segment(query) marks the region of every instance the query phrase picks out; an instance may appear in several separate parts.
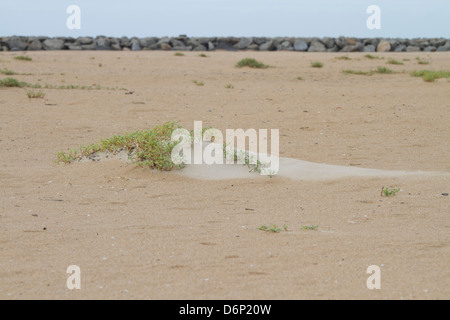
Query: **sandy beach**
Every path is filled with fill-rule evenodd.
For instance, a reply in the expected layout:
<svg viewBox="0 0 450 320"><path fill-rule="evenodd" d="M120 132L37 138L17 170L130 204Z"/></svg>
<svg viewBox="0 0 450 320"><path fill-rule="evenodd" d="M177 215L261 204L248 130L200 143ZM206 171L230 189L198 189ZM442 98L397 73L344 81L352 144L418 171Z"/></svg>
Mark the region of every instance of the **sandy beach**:
<svg viewBox="0 0 450 320"><path fill-rule="evenodd" d="M185 52L183 57L162 51L116 52L111 51L26 52L32 62L13 59L24 52L0 52L0 70L10 69L15 75L0 74L0 79L11 77L43 88L0 88L0 299L427 299L450 299L450 174L450 79L426 82L409 74L415 70L449 70L450 52L372 53L379 59L368 59L364 53L234 52L207 52L204 58L197 52ZM246 177L215 180L199 179L173 172L160 172L118 160L64 164L55 163L57 153L119 134L148 129L172 119L186 128L191 130L195 120L218 129L280 129L280 157L351 168L433 173L418 175L324 177L320 179L290 179L289 174L264 178L253 172ZM78 265L81 271L81 290L69 290L66 285L69 265ZM370 265L379 265L381 272L381 289L369 290L366 285ZM247 56L271 66L266 69L236 68L236 63ZM342 73L346 69L368 71L388 66L395 74L356 75ZM382 187L401 189L395 196L381 196ZM28 99L28 91L44 91L45 98ZM287 226L279 232L262 231L260 226ZM400 61L401 65L386 64L390 57ZM323 68L310 67L313 61L323 62ZM417 57L429 61L428 65L419 65ZM314 230L305 230L304 226L319 226Z"/></svg>

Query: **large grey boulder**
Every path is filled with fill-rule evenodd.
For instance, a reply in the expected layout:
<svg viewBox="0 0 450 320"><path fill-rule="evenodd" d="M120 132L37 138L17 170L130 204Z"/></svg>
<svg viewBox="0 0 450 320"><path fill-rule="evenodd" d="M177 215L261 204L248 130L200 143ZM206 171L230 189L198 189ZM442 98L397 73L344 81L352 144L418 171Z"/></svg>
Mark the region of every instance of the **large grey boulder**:
<svg viewBox="0 0 450 320"><path fill-rule="evenodd" d="M298 39L294 41L293 47L295 51L306 51L308 49L308 45L306 41L299 39Z"/></svg>
<svg viewBox="0 0 450 320"><path fill-rule="evenodd" d="M247 49L248 46L253 43L253 38L243 37L245 38L241 38L241 39L235 46L236 48L240 50Z"/></svg>
<svg viewBox="0 0 450 320"><path fill-rule="evenodd" d="M134 51L139 51L143 48L141 48L139 39L134 38L132 39L131 40L131 50Z"/></svg>
<svg viewBox="0 0 450 320"><path fill-rule="evenodd" d="M27 42L23 39L18 37L11 37L7 43L10 51L21 51L26 50L27 46Z"/></svg>
<svg viewBox="0 0 450 320"><path fill-rule="evenodd" d="M108 39L101 37L103 38L97 38L96 41L97 46L97 50L110 50L110 41Z"/></svg>
<svg viewBox="0 0 450 320"><path fill-rule="evenodd" d="M42 43L36 38L31 41L31 42L28 46L28 50L32 51L36 51L44 49L43 48Z"/></svg>
<svg viewBox="0 0 450 320"><path fill-rule="evenodd" d="M441 52L442 51L450 51L450 40L448 41L443 45L438 48L437 51Z"/></svg>
<svg viewBox="0 0 450 320"><path fill-rule="evenodd" d="M65 43L65 47L66 47L70 50L81 50L83 49L81 45L76 44L72 43Z"/></svg>
<svg viewBox="0 0 450 320"><path fill-rule="evenodd" d="M421 51L421 50L419 46L413 46L411 45L406 48L406 52L416 52Z"/></svg>
<svg viewBox="0 0 450 320"><path fill-rule="evenodd" d="M432 46L439 47L445 45L446 41L446 39L444 38L439 38L435 39L431 39L430 41L430 45Z"/></svg>
<svg viewBox="0 0 450 320"><path fill-rule="evenodd" d="M330 48L327 49L327 52L339 52L339 48L336 44L334 47Z"/></svg>
<svg viewBox="0 0 450 320"><path fill-rule="evenodd" d="M293 50L293 49L290 42L287 40L280 40L282 41L277 44L276 45L277 50L281 51L288 50Z"/></svg>
<svg viewBox="0 0 450 320"><path fill-rule="evenodd" d="M375 45L371 44L365 46L363 51L366 52L375 52L376 50L376 49Z"/></svg>
<svg viewBox="0 0 450 320"><path fill-rule="evenodd" d="M123 47L121 48L126 47L130 48L131 46L131 42L129 38L125 37L121 37L119 40L120 42L120 46Z"/></svg>
<svg viewBox="0 0 450 320"><path fill-rule="evenodd" d="M326 48L324 44L318 40L313 40L311 43L310 48L309 46L308 52L326 52Z"/></svg>
<svg viewBox="0 0 450 320"><path fill-rule="evenodd" d="M401 44L397 46L394 51L397 52L402 52L406 51L406 45L402 44Z"/></svg>
<svg viewBox="0 0 450 320"><path fill-rule="evenodd" d="M46 50L62 50L64 47L65 41L61 39L57 39L56 38L52 39L48 39L43 42L43 48Z"/></svg>
<svg viewBox="0 0 450 320"><path fill-rule="evenodd" d="M96 42L91 43L93 44L81 45L82 50L95 50L97 49L97 45Z"/></svg>
<svg viewBox="0 0 450 320"><path fill-rule="evenodd" d="M275 46L274 45L273 40L271 40L269 41L264 43L259 46L259 50L262 51L270 51L275 50Z"/></svg>
<svg viewBox="0 0 450 320"><path fill-rule="evenodd" d="M195 47L194 47L193 51L207 51L207 49L204 45L200 44L198 45Z"/></svg>
<svg viewBox="0 0 450 320"><path fill-rule="evenodd" d="M147 38L139 39L140 46L143 48L149 49L151 46L157 43L159 39L156 37L145 37Z"/></svg>
<svg viewBox="0 0 450 320"><path fill-rule="evenodd" d="M182 41L178 40L174 38L172 38L171 40L170 38L170 43L172 47L185 47L185 43Z"/></svg>
<svg viewBox="0 0 450 320"><path fill-rule="evenodd" d="M423 51L428 52L434 52L438 49L434 46L428 46L424 48Z"/></svg>
<svg viewBox="0 0 450 320"><path fill-rule="evenodd" d="M360 43L358 42L353 45L348 45L344 46L341 50L341 52L354 52L363 51L364 49L363 45Z"/></svg>
<svg viewBox="0 0 450 320"><path fill-rule="evenodd" d="M78 38L76 42L81 45L88 45L93 43L94 41L95 40L91 37L81 37L79 38Z"/></svg>
<svg viewBox="0 0 450 320"><path fill-rule="evenodd" d="M325 45L327 49L331 49L332 48L336 45L336 42L334 38L330 38L328 37L323 39L322 40L322 41Z"/></svg>

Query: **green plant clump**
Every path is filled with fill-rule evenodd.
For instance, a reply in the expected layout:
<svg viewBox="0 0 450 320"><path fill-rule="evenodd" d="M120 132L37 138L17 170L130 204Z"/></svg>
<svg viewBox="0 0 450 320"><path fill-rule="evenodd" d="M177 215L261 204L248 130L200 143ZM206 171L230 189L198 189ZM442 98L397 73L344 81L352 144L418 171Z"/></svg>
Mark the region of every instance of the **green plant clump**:
<svg viewBox="0 0 450 320"><path fill-rule="evenodd" d="M21 55L19 56L15 56L14 58L15 60L24 61L32 61L32 58L28 56L25 56Z"/></svg>
<svg viewBox="0 0 450 320"><path fill-rule="evenodd" d="M281 228L274 224L269 225L271 226L263 225L258 228L258 229L262 231L272 232L275 233L279 233L283 230ZM287 227L285 224L283 227L285 231L287 231Z"/></svg>
<svg viewBox="0 0 450 320"><path fill-rule="evenodd" d="M98 152L103 152L107 151L112 153L116 153L125 150L128 154L133 163L143 167L148 167L163 171L171 171L176 165L172 162L171 155L173 148L180 142L171 141L171 136L174 130L182 127L176 122L170 121L157 126L150 130L145 130L137 131L123 135L117 135L99 142L65 152L60 152L56 154L57 162L65 163L69 163Z"/></svg>
<svg viewBox="0 0 450 320"><path fill-rule="evenodd" d="M236 66L240 68L243 67L259 68L264 69L268 68L269 66L260 62L253 58L244 58L237 63Z"/></svg>
<svg viewBox="0 0 450 320"><path fill-rule="evenodd" d="M311 66L315 68L321 68L323 67L323 63L318 61L314 62L311 62Z"/></svg>
<svg viewBox="0 0 450 320"><path fill-rule="evenodd" d="M0 80L0 87L25 87L30 86L29 84L25 82L21 82L14 78L6 78L2 80Z"/></svg>
<svg viewBox="0 0 450 320"><path fill-rule="evenodd" d="M439 71L425 70L422 70L418 71L413 71L410 75L414 77L422 77L423 80L427 82L433 82L437 79L444 78L450 78L450 71Z"/></svg>

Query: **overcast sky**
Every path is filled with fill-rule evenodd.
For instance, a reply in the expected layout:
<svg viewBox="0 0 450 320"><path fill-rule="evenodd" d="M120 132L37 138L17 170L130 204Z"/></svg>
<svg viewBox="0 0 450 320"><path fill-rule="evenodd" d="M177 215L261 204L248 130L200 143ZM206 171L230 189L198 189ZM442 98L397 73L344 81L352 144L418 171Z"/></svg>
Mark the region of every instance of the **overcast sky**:
<svg viewBox="0 0 450 320"><path fill-rule="evenodd" d="M176 36L180 34L191 36L284 36L303 37L316 36L395 37L443 37L450 38L450 0L279 0L129 0L125 1L101 0L0 0L0 36L23 35L67 36L75 37L104 35L109 36L139 36ZM65 26L69 15L65 11L69 5L78 5L81 10L81 30L70 30ZM369 30L365 24L370 15L365 11L369 5L378 5L381 10L381 30Z"/></svg>

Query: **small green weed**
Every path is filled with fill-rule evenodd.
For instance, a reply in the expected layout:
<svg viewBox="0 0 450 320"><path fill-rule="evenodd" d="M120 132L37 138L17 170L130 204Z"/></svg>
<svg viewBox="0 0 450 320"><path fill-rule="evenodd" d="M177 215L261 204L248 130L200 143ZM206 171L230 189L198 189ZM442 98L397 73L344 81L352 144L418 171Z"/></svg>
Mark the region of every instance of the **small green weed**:
<svg viewBox="0 0 450 320"><path fill-rule="evenodd" d="M206 84L202 81L193 80L192 82L198 86L203 86Z"/></svg>
<svg viewBox="0 0 450 320"><path fill-rule="evenodd" d="M317 230L319 226L320 225L305 225L300 227L302 228L300 229L305 230Z"/></svg>
<svg viewBox="0 0 450 320"><path fill-rule="evenodd" d="M401 190L398 188L391 189L391 190L387 187L382 187L381 194L381 196L393 196L398 192Z"/></svg>
<svg viewBox="0 0 450 320"><path fill-rule="evenodd" d="M280 227L274 224L272 224L268 226L267 225L263 225L258 228L259 230L264 231L276 233L279 233L283 230ZM284 224L283 228L286 232L287 230L287 226L285 225Z"/></svg>

